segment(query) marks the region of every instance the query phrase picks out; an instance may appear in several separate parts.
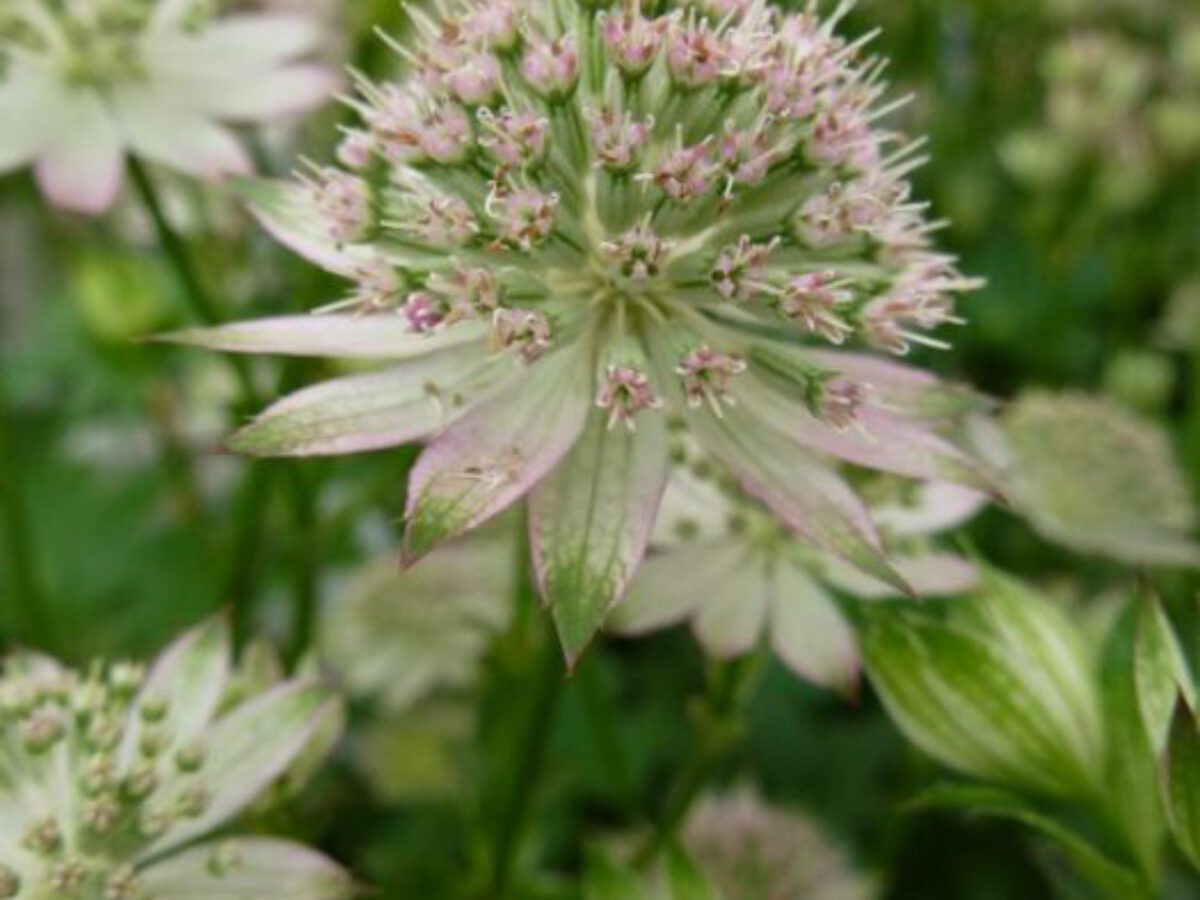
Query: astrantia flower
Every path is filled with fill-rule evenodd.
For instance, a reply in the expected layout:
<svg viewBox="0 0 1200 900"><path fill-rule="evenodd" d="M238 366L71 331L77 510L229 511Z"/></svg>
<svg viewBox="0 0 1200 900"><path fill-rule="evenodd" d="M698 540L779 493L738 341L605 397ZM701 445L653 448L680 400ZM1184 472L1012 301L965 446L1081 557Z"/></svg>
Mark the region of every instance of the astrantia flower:
<svg viewBox="0 0 1200 900"><path fill-rule="evenodd" d="M68 897L83 900L166 900L177 897L242 898L271 895L318 900L337 900L353 894L351 881L336 865L304 847L264 838L205 839L244 810L288 770L338 709L325 690L313 683L287 682L254 697L234 691L227 629L216 623L190 633L165 652L147 671L138 665L96 663L83 672L74 672L43 656L19 655L7 660L0 680L0 729L4 750L0 757L0 898Z"/></svg>
<svg viewBox="0 0 1200 900"><path fill-rule="evenodd" d="M206 0L5 0L0 21L0 173L34 163L38 182L46 196L58 206L87 213L100 213L112 204L120 188L126 152L205 180L252 170L247 152L223 123L255 123L307 109L331 94L337 81L322 66L296 61L317 47L321 35L314 21L293 15L237 15L215 19Z"/></svg>
<svg viewBox="0 0 1200 900"><path fill-rule="evenodd" d="M356 697L376 702L394 717L405 713L435 692L468 693L477 680L480 666L492 639L508 625L513 585L511 530L506 527L495 531L483 529L469 538L439 550L426 564L408 572L400 572L392 557L376 560L356 574L337 603L329 606L321 631L322 656L348 690Z"/></svg>
<svg viewBox="0 0 1200 900"><path fill-rule="evenodd" d="M626 599L609 618L606 627L618 634L639 635L688 620L703 649L716 658L734 658L752 651L765 640L789 670L812 682L848 693L856 689L861 659L853 630L840 609L835 593L872 601L898 595L895 587L850 567L837 557L806 545L758 503L729 492L712 461L693 460L690 468L676 468L665 496L650 555ZM915 496L882 502L871 508L896 569L912 589L923 596L945 596L965 592L976 583L976 569L964 559L931 546L931 535L966 522L987 500L981 493L955 485L931 482L921 485Z"/></svg>
<svg viewBox="0 0 1200 900"><path fill-rule="evenodd" d="M578 653L628 586L646 547L667 477L670 428L684 427L799 535L903 590L908 586L887 561L866 509L820 457L827 455L920 478L979 479L968 460L935 433L937 381L912 369L818 347L854 343L900 354L954 320L954 295L973 286L927 244L931 226L904 178L918 164L913 145L881 127L882 65L809 10L788 14L772 3L602 3L571 0L493 0L439 5L454 12L442 21L419 19L409 77L391 83L360 82L354 105L362 122L347 132L336 166L309 166L299 186L262 186L255 199L266 225L294 248L355 282L347 298L324 316L270 320L177 336L180 340L228 350L396 361L395 367L309 389L273 407L232 442L238 450L263 455L346 454L430 439L410 483L405 552L410 562L529 494L537 574L570 656Z"/></svg>
<svg viewBox="0 0 1200 900"><path fill-rule="evenodd" d="M728 900L867 900L877 894L867 877L855 871L847 856L816 822L797 812L770 806L746 789L735 793L704 799L689 816L683 829L683 843L702 871L710 877Z"/></svg>

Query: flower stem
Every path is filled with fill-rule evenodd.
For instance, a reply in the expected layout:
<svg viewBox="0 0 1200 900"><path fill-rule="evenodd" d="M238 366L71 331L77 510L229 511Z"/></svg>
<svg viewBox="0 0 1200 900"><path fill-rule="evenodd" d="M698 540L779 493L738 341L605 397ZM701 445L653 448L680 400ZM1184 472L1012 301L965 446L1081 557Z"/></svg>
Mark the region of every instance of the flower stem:
<svg viewBox="0 0 1200 900"><path fill-rule="evenodd" d="M52 641L53 618L50 614L49 593L42 560L37 548L34 529L20 464L20 453L13 438L12 419L2 378L0 381L0 526L5 537L6 554L11 572L10 580L14 604L20 618L17 637L28 642L42 645Z"/></svg>
<svg viewBox="0 0 1200 900"><path fill-rule="evenodd" d="M204 285L194 264L184 241L167 219L158 191L144 165L137 158L129 158L129 168L134 186L154 226L159 243L194 314L206 325L213 326L223 324L227 319L223 309ZM257 406L259 399L249 366L240 356L226 356L236 376L245 401Z"/></svg>
<svg viewBox="0 0 1200 900"><path fill-rule="evenodd" d="M1188 419L1186 427L1185 444L1186 452L1185 457L1189 462L1194 495L1200 496L1200 344L1192 349L1189 360L1191 383L1189 395Z"/></svg>
<svg viewBox="0 0 1200 900"><path fill-rule="evenodd" d="M705 694L693 710L695 723L692 753L668 791L653 834L644 845L634 861L642 868L651 863L677 839L679 830L696 799L742 738L741 710L761 668L761 657L756 655L737 660L715 664L709 674Z"/></svg>
<svg viewBox="0 0 1200 900"><path fill-rule="evenodd" d="M293 633L288 645L293 657L299 656L307 646L312 634L317 596L316 586L315 555L311 550L317 528L314 493L299 470L288 466L286 478L290 511L297 534L297 549L293 563ZM144 165L135 158L129 161L132 181L154 225L159 243L194 314L206 325L215 326L225 323L229 318L220 303L205 287L185 242L168 221L156 187ZM237 536L256 542L248 553L236 553L228 582L229 587L239 592L226 598L234 604L234 620L243 636L248 633L250 624L251 577L264 529L263 522L267 505L264 477L252 470L247 473L244 495L248 500L240 515ZM237 380L240 390L239 406L252 410L263 406L250 366L241 356L225 356Z"/></svg>
<svg viewBox="0 0 1200 900"><path fill-rule="evenodd" d="M507 678L506 694L530 698L523 710L510 722L516 737L511 743L512 759L501 771L502 778L494 824L486 898L504 898L509 891L514 867L548 749L565 680L563 657L550 617L541 612L531 569L528 533L522 522L517 543L517 564L520 575L516 584L514 624L509 636L511 657L522 665Z"/></svg>

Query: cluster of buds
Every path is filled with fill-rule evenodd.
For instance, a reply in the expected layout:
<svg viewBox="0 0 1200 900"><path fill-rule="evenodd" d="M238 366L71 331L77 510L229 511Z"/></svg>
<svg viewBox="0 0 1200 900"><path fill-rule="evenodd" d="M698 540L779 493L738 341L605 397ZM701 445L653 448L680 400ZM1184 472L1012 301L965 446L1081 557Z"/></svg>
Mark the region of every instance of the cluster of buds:
<svg viewBox="0 0 1200 900"><path fill-rule="evenodd" d="M268 695L227 708L228 643L222 626L208 626L182 639L150 669L130 663L96 663L84 672L69 671L48 658L26 655L10 658L0 679L0 734L7 749L0 761L0 815L18 843L11 848L0 842L0 898L60 896L91 900L151 900L150 882L159 887L151 856L164 854L216 828L254 797L236 797L249 785L259 791L285 772L298 750L263 732L251 738L281 749L257 772L243 760L234 775L229 754L247 752L248 708L266 726L299 728L282 736L286 742L301 741L324 713L325 696L311 688L299 704L296 685L286 685L286 711ZM246 783L225 784L224 779L247 777Z"/></svg>

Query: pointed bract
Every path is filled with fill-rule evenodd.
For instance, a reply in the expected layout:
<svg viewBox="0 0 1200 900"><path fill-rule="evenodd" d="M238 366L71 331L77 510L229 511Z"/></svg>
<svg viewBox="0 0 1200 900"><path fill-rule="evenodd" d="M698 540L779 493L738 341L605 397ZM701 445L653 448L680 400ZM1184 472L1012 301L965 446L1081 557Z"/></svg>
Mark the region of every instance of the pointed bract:
<svg viewBox="0 0 1200 900"><path fill-rule="evenodd" d="M636 430L609 427L607 416L599 409L593 411L581 437L553 473L531 496L530 527L534 561L540 587L556 623L569 662L572 666L612 609L622 599L645 552L667 478L668 460L668 433L662 417L644 417Z"/></svg>
<svg viewBox="0 0 1200 900"><path fill-rule="evenodd" d="M548 474L570 450L581 433L586 420L592 388L589 366L586 355L571 347L543 361L462 418L429 445L415 465L410 476L404 549L406 562L413 563L441 543L472 529L518 500Z"/></svg>

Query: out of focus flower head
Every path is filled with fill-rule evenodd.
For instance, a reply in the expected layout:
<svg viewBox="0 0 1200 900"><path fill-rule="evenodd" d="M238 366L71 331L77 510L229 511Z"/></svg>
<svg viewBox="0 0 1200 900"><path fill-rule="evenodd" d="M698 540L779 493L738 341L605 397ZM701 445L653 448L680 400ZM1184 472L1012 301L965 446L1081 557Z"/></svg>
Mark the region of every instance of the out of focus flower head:
<svg viewBox="0 0 1200 900"><path fill-rule="evenodd" d="M868 900L877 894L869 879L855 870L847 856L816 822L797 812L772 806L747 789L711 797L700 802L688 817L683 829L683 843L701 870L707 874L726 900Z"/></svg>
<svg viewBox="0 0 1200 900"><path fill-rule="evenodd" d="M996 420L975 422L976 444L1004 476L1012 503L1046 538L1081 552L1100 554L1133 564L1200 567L1200 545L1188 536L1196 522L1195 501L1167 434L1153 422L1137 416L1110 399L1079 393L1030 392L1022 396Z"/></svg>
<svg viewBox="0 0 1200 900"><path fill-rule="evenodd" d="M1172 6L1146 5L1106 12L1090 7L1067 19L1064 30L1046 52L1041 66L1047 92L1042 123L1013 134L1002 148L1002 159L1013 174L1033 187L1061 189L1070 179L1092 178L1096 201L1106 210L1120 212L1140 205L1183 167L1193 165L1200 156L1200 18ZM1146 22L1170 27L1167 50L1164 54L1160 41L1146 39Z"/></svg>
<svg viewBox="0 0 1200 900"><path fill-rule="evenodd" d="M49 200L64 208L92 214L108 210L120 190L126 153L205 180L252 171L248 154L228 124L266 122L310 108L332 94L337 80L326 67L302 61L320 42L317 24L305 16L248 14L219 17L206 0L8 0L0 15L0 173L34 163L38 183Z"/></svg>
<svg viewBox="0 0 1200 900"><path fill-rule="evenodd" d="M370 563L350 579L336 602L329 606L321 630L322 656L352 696L380 705L389 716L401 715L435 692L470 691L491 637L504 630L511 614L513 535L508 528L487 529L440 550L421 567L402 573L391 556Z"/></svg>
<svg viewBox="0 0 1200 900"><path fill-rule="evenodd" d="M170 900L174 897L240 898L257 894L265 883L280 896L335 900L353 895L352 881L332 862L300 845L264 838L207 838L244 811L286 774L324 732L339 706L320 685L307 681L285 681L258 693L234 689L243 678L232 666L227 628L215 621L184 636L147 669L136 664L96 662L85 671L75 672L46 657L20 653L6 660L0 679L0 731L5 749L0 758L0 898L72 897L81 900Z"/></svg>
<svg viewBox="0 0 1200 900"><path fill-rule="evenodd" d="M899 595L895 587L862 573L833 556L801 543L759 504L731 491L713 461L701 459L676 470L667 491L651 553L625 601L615 610L607 625L615 634L638 635L688 620L703 649L716 658L734 658L753 651L765 639L781 661L799 677L845 693L855 692L861 666L856 638L834 595L840 594L864 600L879 600ZM950 483L926 482L911 490L891 479L881 479L880 496L871 508L897 570L919 595L933 597L961 594L976 583L975 567L959 556L939 550L930 538L970 519L988 500L979 492Z"/></svg>
<svg viewBox="0 0 1200 900"><path fill-rule="evenodd" d="M396 45L411 74L383 84L360 79L352 104L361 121L345 133L336 165L309 165L298 185L261 185L253 198L266 225L293 248L352 281L350 295L314 316L269 320L177 335L176 339L230 351L393 360L392 368L315 387L282 401L231 441L240 452L287 456L352 453L429 439L410 484L405 551L410 563L530 494L533 550L539 579L570 659L577 656L628 588L647 545L668 475L671 426L685 429L798 534L903 591L910 589L886 557L867 509L822 457L847 460L923 479L985 480L977 468L938 434L943 417L925 402L940 386L918 369L827 348L853 345L902 356L914 346L944 346L935 330L958 321L954 299L976 285L931 245L925 205L914 200L907 177L921 162L919 146L887 128L883 62L836 32L845 7L823 19L813 5L790 13L765 0L660 3L506 0L464 2L417 17L413 46Z"/></svg>
<svg viewBox="0 0 1200 900"><path fill-rule="evenodd" d="M820 823L797 811L770 805L748 788L732 792L702 797L682 823L680 839L655 866L639 868L623 861L629 854L620 839L593 855L584 878L584 897L588 900L775 900L869 900L879 894L871 879L857 868Z"/></svg>

